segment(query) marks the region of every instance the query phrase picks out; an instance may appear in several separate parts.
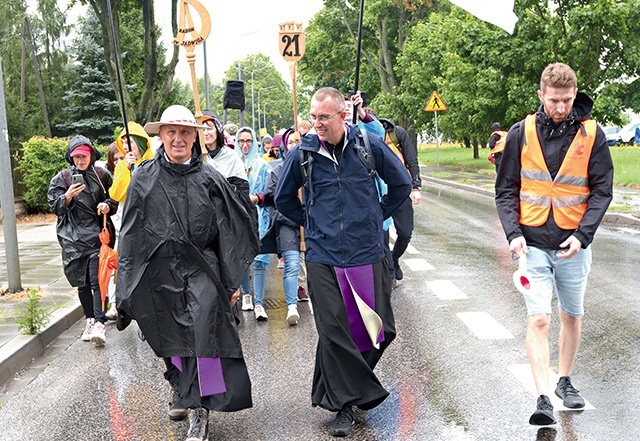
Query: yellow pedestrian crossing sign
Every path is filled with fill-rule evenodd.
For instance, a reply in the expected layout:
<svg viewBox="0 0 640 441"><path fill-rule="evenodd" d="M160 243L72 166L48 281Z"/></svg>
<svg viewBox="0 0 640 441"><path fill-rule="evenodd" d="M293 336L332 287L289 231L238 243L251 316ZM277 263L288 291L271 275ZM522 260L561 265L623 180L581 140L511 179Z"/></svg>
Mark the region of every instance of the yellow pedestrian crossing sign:
<svg viewBox="0 0 640 441"><path fill-rule="evenodd" d="M431 95L424 109L425 112L436 112L448 110L446 105L438 93L434 90Z"/></svg>

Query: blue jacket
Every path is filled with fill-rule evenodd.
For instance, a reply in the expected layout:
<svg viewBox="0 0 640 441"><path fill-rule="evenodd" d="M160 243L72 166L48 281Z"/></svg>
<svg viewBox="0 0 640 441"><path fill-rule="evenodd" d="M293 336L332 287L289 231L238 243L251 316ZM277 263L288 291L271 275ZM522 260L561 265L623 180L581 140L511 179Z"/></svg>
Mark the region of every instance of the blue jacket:
<svg viewBox="0 0 640 441"><path fill-rule="evenodd" d="M401 161L381 139L373 134L369 136L372 152L375 158L377 172L388 185L388 194L380 203L374 179L370 177L355 148L355 138L361 129L355 126L345 127L347 140L339 164L320 143L317 135L306 134L300 144L292 149L285 159L280 180L276 189L275 203L280 213L297 223L304 226L307 249L306 259L310 262L346 267L374 263L385 258L383 242L383 220L391 216L411 193L411 181ZM313 204L309 205L309 195L305 192L305 210L298 198L298 190L303 184L298 149L309 151L314 161L309 179L313 189Z"/></svg>

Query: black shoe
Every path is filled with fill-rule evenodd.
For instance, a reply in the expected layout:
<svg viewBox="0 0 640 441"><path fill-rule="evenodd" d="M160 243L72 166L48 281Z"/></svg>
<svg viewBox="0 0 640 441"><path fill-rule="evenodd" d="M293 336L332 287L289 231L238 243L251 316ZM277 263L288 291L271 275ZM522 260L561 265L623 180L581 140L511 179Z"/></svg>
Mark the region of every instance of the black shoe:
<svg viewBox="0 0 640 441"><path fill-rule="evenodd" d="M570 377L566 376L567 377L560 377L555 393L559 398L563 400L563 405L568 408L582 408L586 405L584 399L580 396L579 391L574 388L570 381Z"/></svg>
<svg viewBox="0 0 640 441"><path fill-rule="evenodd" d="M537 408L530 418L529 423L532 425L541 425L539 426L555 424L556 422L553 415L553 407L548 396L544 395L539 395L537 402Z"/></svg>
<svg viewBox="0 0 640 441"><path fill-rule="evenodd" d="M189 414L190 426L187 435L186 441L206 441L208 436L208 421L209 411L204 408L191 409L191 411Z"/></svg>
<svg viewBox="0 0 640 441"><path fill-rule="evenodd" d="M403 278L403 273L398 261L395 261L394 259L393 266L394 264L395 278L397 280L402 280Z"/></svg>
<svg viewBox="0 0 640 441"><path fill-rule="evenodd" d="M188 409L176 405L181 398L178 389L177 385L174 383L170 383L172 393L170 407L168 413L169 419L177 421L185 419L188 415Z"/></svg>
<svg viewBox="0 0 640 441"><path fill-rule="evenodd" d="M334 421L331 426L331 435L337 437L342 437L347 436L350 434L352 426L354 423L354 414L353 410L351 406L346 406L338 412Z"/></svg>

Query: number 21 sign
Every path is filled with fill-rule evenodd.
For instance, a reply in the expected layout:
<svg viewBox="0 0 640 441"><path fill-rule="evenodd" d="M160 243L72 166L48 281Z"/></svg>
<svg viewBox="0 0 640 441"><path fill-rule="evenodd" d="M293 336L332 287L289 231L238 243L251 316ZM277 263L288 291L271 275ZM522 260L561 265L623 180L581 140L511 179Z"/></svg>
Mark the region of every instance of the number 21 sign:
<svg viewBox="0 0 640 441"><path fill-rule="evenodd" d="M280 23L280 27L279 38L280 36L279 47L280 51L285 61L293 62L298 61L302 58L305 52L305 38L302 23L290 22Z"/></svg>

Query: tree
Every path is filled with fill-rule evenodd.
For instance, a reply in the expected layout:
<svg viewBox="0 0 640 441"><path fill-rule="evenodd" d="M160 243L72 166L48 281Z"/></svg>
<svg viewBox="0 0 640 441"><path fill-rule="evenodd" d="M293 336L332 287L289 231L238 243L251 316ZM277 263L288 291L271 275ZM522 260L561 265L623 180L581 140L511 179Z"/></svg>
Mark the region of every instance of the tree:
<svg viewBox="0 0 640 441"><path fill-rule="evenodd" d="M244 59L236 62L228 69L220 89L221 95L216 101L220 107L220 113L215 113L220 116L222 112L224 89L227 80L237 80L240 75L245 84L245 103L244 126L252 126L252 85L254 94L255 129L265 126L258 121L259 114L264 121L264 111L266 110L267 129L272 133L273 124L278 128L287 128L293 126L293 107L291 90L280 74L270 61L268 57L263 54L251 54ZM239 119L239 111L229 109L227 118L237 123ZM299 105L299 111L303 113L307 111ZM251 72L253 72L253 82L252 84ZM258 93L260 100L258 104Z"/></svg>
<svg viewBox="0 0 640 441"><path fill-rule="evenodd" d="M360 89L367 91L367 100L377 107L378 113L391 117L406 127L410 127L413 123L405 118L406 114L400 102L395 99L397 92L398 78L402 78L403 72L396 68L397 56L402 52L408 32L413 25L426 17L427 12L436 7L436 2L425 0L366 0L365 5L361 51ZM355 79L354 65L356 56L359 11L344 0L327 0L323 8L310 22L305 33L307 47L305 57L299 62L303 85L311 89L327 86L335 87L345 94L354 87Z"/></svg>
<svg viewBox="0 0 640 441"><path fill-rule="evenodd" d="M450 13L435 13L425 22L414 27L399 59L399 69L404 72L400 89L404 91L400 97L419 131L431 128L430 118L421 111L432 90L437 89L449 107L439 120L443 132L458 139L486 139L491 121L500 121L505 128L537 109L539 103L536 93L541 72L547 64L557 61L565 62L576 70L579 88L595 98L594 116L596 120L618 122L624 106L638 109L637 98L627 95L638 87L638 80L630 81L625 78L638 78L640 63L637 50L640 36L636 29L640 12L637 1L623 4L606 0L553 3L545 1L523 0L516 2L516 14L520 17L513 36L454 7Z"/></svg>
<svg viewBox="0 0 640 441"><path fill-rule="evenodd" d="M116 43L121 53L116 53L113 44L114 39L106 0L83 0L88 2L98 18L100 25L103 46L108 75L114 90L119 90L117 64L120 68L119 76L127 87L123 88L124 103L121 102L120 94L116 94L121 107L125 104L128 119L143 122L156 119L161 111L165 101L171 93L179 52L179 46L173 46L171 61L164 66L164 50L157 40L160 33L155 23L154 5L153 0L112 0L111 4ZM172 34L177 35L177 0L171 0ZM126 45L130 45L132 50L127 60L123 57ZM128 19L126 27L120 25ZM120 60L116 65L115 56Z"/></svg>
<svg viewBox="0 0 640 441"><path fill-rule="evenodd" d="M76 134L82 134L101 144L108 144L112 142L115 126L123 126L115 93L108 76L101 43L101 36L98 21L93 11L89 11L86 17L80 19L79 23L80 27L78 37L73 41L72 54L75 61L69 68L71 72L67 90L64 96L66 119L56 127L63 136L72 136Z"/></svg>

